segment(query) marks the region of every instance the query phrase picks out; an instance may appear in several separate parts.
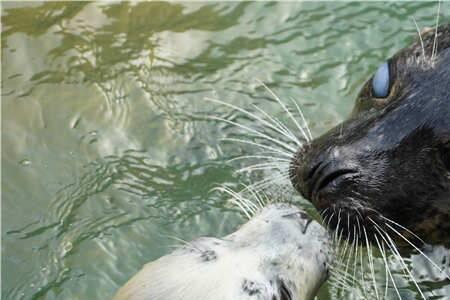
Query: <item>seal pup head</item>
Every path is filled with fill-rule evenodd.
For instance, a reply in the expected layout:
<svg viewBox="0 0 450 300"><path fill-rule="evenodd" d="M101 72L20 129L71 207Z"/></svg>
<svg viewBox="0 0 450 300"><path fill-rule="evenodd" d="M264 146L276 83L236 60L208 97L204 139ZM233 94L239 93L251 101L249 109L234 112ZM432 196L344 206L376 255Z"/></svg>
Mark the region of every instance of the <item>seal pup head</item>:
<svg viewBox="0 0 450 300"><path fill-rule="evenodd" d="M387 233L398 241L404 241L400 234L412 238L412 231L430 243L450 244L450 30L450 25L422 32L421 38L386 61L365 84L359 94L352 115L348 119L297 152L291 163L290 176L293 186L319 209L332 227L351 240L357 239L366 243L377 235L380 240Z"/></svg>
<svg viewBox="0 0 450 300"><path fill-rule="evenodd" d="M113 300L136 299L169 300L206 300L210 299L235 300L302 300L313 299L318 289L327 277L331 256L331 246L328 234L323 227L311 219L302 211L292 205L284 204L269 204L235 232L221 239L205 237L196 240L181 248L146 265L118 291Z"/></svg>

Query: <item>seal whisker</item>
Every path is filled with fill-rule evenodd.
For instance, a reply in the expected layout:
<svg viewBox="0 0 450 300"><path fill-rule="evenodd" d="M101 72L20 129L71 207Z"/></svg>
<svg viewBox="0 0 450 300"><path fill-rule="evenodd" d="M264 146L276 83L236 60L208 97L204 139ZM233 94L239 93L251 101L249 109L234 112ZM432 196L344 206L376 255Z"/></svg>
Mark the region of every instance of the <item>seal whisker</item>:
<svg viewBox="0 0 450 300"><path fill-rule="evenodd" d="M366 244L366 248L368 256L369 264L369 266L371 273L373 281L373 285L376 297L379 300L379 296L377 286L373 261L373 254L372 249L369 242L366 229L367 228L363 227Z"/></svg>
<svg viewBox="0 0 450 300"><path fill-rule="evenodd" d="M339 228L341 219L341 208L339 208L338 216L338 220L335 231L334 236L335 241L337 238L338 243L340 240L338 237Z"/></svg>
<svg viewBox="0 0 450 300"><path fill-rule="evenodd" d="M321 212L320 213L321 218L324 218L325 213L330 209L328 208L327 208Z"/></svg>
<svg viewBox="0 0 450 300"><path fill-rule="evenodd" d="M248 185L254 189L263 190L264 190L265 187L272 184L278 180L285 179L286 179L286 175L284 174L279 174L267 178L261 179L263 180L257 181L255 182L250 185Z"/></svg>
<svg viewBox="0 0 450 300"><path fill-rule="evenodd" d="M291 101L293 102L295 107L296 107L297 111L301 118L303 123L305 126L307 132L309 136L311 142L313 140L313 136L312 135L307 121L300 107L295 99L291 97Z"/></svg>
<svg viewBox="0 0 450 300"><path fill-rule="evenodd" d="M360 253L360 264L361 274L363 279L365 278L364 271L363 254L363 250L361 246ZM358 235L357 234L358 238L360 235L362 238L362 234L361 225L358 217L357 216L356 221L357 221Z"/></svg>
<svg viewBox="0 0 450 300"><path fill-rule="evenodd" d="M356 226L354 224L354 229L355 235L353 236L356 236L355 243L355 251L353 268L353 274L354 278L356 278L357 264L358 253L359 245L359 235L356 235Z"/></svg>
<svg viewBox="0 0 450 300"><path fill-rule="evenodd" d="M322 222L325 226L326 227L328 228L327 224L329 221L330 216L326 216L323 218L323 222Z"/></svg>
<svg viewBox="0 0 450 300"><path fill-rule="evenodd" d="M388 227L393 231L400 237L404 240L411 246L416 250L437 269L440 273L444 273L444 270L438 266L435 262L418 247L393 227L386 223L385 225ZM450 280L450 276L445 274L444 274L446 278Z"/></svg>
<svg viewBox="0 0 450 300"><path fill-rule="evenodd" d="M387 299L389 284L389 277L388 273L389 269L389 265L385 263L384 265L385 267L385 286L384 299ZM385 252L384 245L382 249L379 244L378 247L379 251L382 256L386 253ZM376 237L376 233L375 232L374 237Z"/></svg>
<svg viewBox="0 0 450 300"><path fill-rule="evenodd" d="M426 57L424 44L421 33L420 29L418 25L414 16L412 18L415 25L416 29L418 33L419 38L422 50L422 63L425 62Z"/></svg>
<svg viewBox="0 0 450 300"><path fill-rule="evenodd" d="M438 37L439 18L440 14L441 2L442 1L438 0L438 8L437 12L435 30L435 34L433 43L431 59L434 60L435 56L436 57L438 45L437 37Z"/></svg>
<svg viewBox="0 0 450 300"><path fill-rule="evenodd" d="M356 249L355 244L355 239L354 239L351 244L349 252L347 261L345 269L345 272L348 273L348 270L350 266L350 258L353 257L355 249ZM347 243L349 243L348 240Z"/></svg>
<svg viewBox="0 0 450 300"><path fill-rule="evenodd" d="M292 151L290 152L294 153L298 150L297 149L290 145L284 142L278 140L270 136L255 129L242 124L240 124L234 121L229 120L224 118L214 116L210 116L207 118L211 119L224 122L238 127L256 135L256 136L261 138L272 142L282 147L287 150Z"/></svg>
<svg viewBox="0 0 450 300"><path fill-rule="evenodd" d="M395 291L397 295L399 300L402 300L402 298L398 289L391 271L388 265L387 257L386 252L384 247L384 243L382 246L381 244L376 234L375 233L374 237L378 246L381 250L382 247L383 251L382 250L381 253L387 271L393 285ZM387 289L388 285L386 288L386 292L387 294ZM385 298L387 298L386 295Z"/></svg>
<svg viewBox="0 0 450 300"><path fill-rule="evenodd" d="M300 147L304 144L297 138L298 137L294 134L293 134L291 130L289 130L289 128L279 120L271 116L265 111L254 104L252 106L257 110L267 117L270 120L274 123L274 126L278 126L278 128L284 132L286 137L289 137L297 142L297 145L298 143Z"/></svg>
<svg viewBox="0 0 450 300"><path fill-rule="evenodd" d="M160 235L171 239L172 239L179 242L185 247L188 249L192 250L196 252L202 252L202 249L199 248L193 244L187 241L175 236L167 235ZM174 247L179 248L179 246L175 245L171 246Z"/></svg>
<svg viewBox="0 0 450 300"><path fill-rule="evenodd" d="M342 261L342 262L338 261L337 263L343 268L343 270L339 270L340 274L343 278L342 279L343 282L348 283L347 286L341 287L345 290L350 290L350 287L354 286L354 284L356 280L355 276L349 273L348 270L350 265L350 261L353 256L355 249L355 242L354 240L349 248L350 249L347 255L347 262L345 263L344 264L345 260L346 248L344 251L342 255L343 256ZM348 241L346 241L348 246Z"/></svg>
<svg viewBox="0 0 450 300"><path fill-rule="evenodd" d="M288 128L276 127L280 125L273 121L271 121L275 123L273 124L265 120L257 115L237 106L220 100L207 97L203 98L207 101L208 101L220 104L239 111L256 120L259 121L266 126L271 129L279 133L288 138L294 142L299 146L303 144L289 131L284 131ZM267 114L267 113L256 106L253 107L257 108L260 112L263 112L265 116L270 118L272 120L274 119Z"/></svg>
<svg viewBox="0 0 450 300"><path fill-rule="evenodd" d="M251 186L243 184L244 188L243 192L244 191L246 190L250 192L254 198L257 204L259 205L260 209L263 209L265 205L265 201L262 198L262 197L257 190L254 190ZM265 196L265 197L267 201L267 196L266 194L262 195Z"/></svg>
<svg viewBox="0 0 450 300"><path fill-rule="evenodd" d="M282 155L290 158L292 154L288 153L277 148L276 148L262 144L258 144L258 143L246 140L239 139L235 138L223 138L220 140L225 141L227 141L238 142L255 146L265 149L271 150Z"/></svg>
<svg viewBox="0 0 450 300"><path fill-rule="evenodd" d="M238 157L237 157L227 160L228 163L239 160L248 159L254 159L252 158L259 159L266 159L274 161L290 163L290 160L285 158L281 158L272 156L260 155L243 155Z"/></svg>
<svg viewBox="0 0 450 300"><path fill-rule="evenodd" d="M281 100L265 83L258 79L256 80L271 94L280 105L283 109L288 115L300 131L308 143L309 142L311 141L310 139L303 128L302 128L289 110L286 106Z"/></svg>
<svg viewBox="0 0 450 300"><path fill-rule="evenodd" d="M330 222L334 216L335 214L335 212L333 212L328 221L326 225L328 225L325 227L329 228Z"/></svg>
<svg viewBox="0 0 450 300"><path fill-rule="evenodd" d="M386 217L381 214L379 214L381 218L390 223L394 225L399 227L400 229L404 230L410 234L415 238L419 240L421 243L426 244L424 240L422 239L412 231L409 229L394 221Z"/></svg>
<svg viewBox="0 0 450 300"><path fill-rule="evenodd" d="M253 215L254 215L258 212L259 208L254 202L247 198L243 197L241 192L239 193L235 192L232 190L226 187L224 187L225 189L223 190L229 194L229 195L234 196L237 201L241 201L244 205L246 205L252 214Z"/></svg>
<svg viewBox="0 0 450 300"><path fill-rule="evenodd" d="M354 280L354 278L348 278L345 276L349 274L344 273L344 271L338 268L339 266L340 265L336 265L331 271L333 275L330 280L330 284L335 285L335 287L344 291L347 291L351 290L352 286L352 280Z"/></svg>
<svg viewBox="0 0 450 300"><path fill-rule="evenodd" d="M382 229L382 227L377 224L374 220L370 219L370 220L375 226L375 230L379 233L381 238L382 238L393 253L395 258L400 262L403 267L403 272L405 272L409 275L407 275L411 280L417 289L421 297L425 300L426 300L426 298L419 286L417 282L399 252L394 242L387 232Z"/></svg>
<svg viewBox="0 0 450 300"><path fill-rule="evenodd" d="M276 162L270 162L266 163L261 163L255 164L248 166L240 168L234 172L239 173L250 171L261 170L270 170L280 168L278 167L283 166L280 163Z"/></svg>
<svg viewBox="0 0 450 300"><path fill-rule="evenodd" d="M237 205L246 216L249 219L251 219L252 215L256 212L250 208L249 204L244 201L243 197L237 193L227 187L223 186L222 186L211 189L214 191L214 190L226 193L227 194L231 197L230 202Z"/></svg>

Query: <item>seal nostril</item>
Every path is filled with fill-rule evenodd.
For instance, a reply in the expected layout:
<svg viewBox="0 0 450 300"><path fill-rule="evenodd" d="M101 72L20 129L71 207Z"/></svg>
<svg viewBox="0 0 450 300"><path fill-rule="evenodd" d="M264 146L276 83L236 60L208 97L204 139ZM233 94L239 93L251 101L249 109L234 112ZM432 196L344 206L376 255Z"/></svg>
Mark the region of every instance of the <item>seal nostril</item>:
<svg viewBox="0 0 450 300"><path fill-rule="evenodd" d="M333 171L321 177L316 183L313 190L313 193L316 194L327 186L338 178L344 175L357 173L357 171L350 169L339 169L335 171Z"/></svg>
<svg viewBox="0 0 450 300"><path fill-rule="evenodd" d="M320 161L312 168L310 170L306 176L304 180L305 185L307 198L312 199L314 192L314 188L316 184L320 179L321 178L323 173L328 167L331 163L332 162L326 162Z"/></svg>
<svg viewBox="0 0 450 300"><path fill-rule="evenodd" d="M305 181L310 179L314 174L318 168L322 165L322 162L318 162L314 167L310 169L308 173L305 177Z"/></svg>

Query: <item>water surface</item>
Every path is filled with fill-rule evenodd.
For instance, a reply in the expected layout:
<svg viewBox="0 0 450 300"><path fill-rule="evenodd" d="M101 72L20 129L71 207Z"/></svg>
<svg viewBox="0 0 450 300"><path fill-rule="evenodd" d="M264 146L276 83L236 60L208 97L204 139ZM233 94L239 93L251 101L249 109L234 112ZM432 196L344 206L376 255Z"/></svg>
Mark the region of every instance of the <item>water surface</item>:
<svg viewBox="0 0 450 300"><path fill-rule="evenodd" d="M413 15L420 26L434 26L437 3L338 3L328 2L268 3L92 3L84 2L30 3L2 3L2 296L6 299L106 299L146 262L169 252L177 243L171 236L188 240L203 235L221 236L233 230L245 220L225 195L210 191L220 183L238 189L240 183L254 180L251 175L234 173L240 164L226 162L239 153L256 153L256 149L237 143L224 143L222 139L236 132L237 127L207 118L212 115L245 119L240 113L204 100L209 97L244 107L256 103L274 116L285 117L281 108L258 82L263 81L283 99L294 97L301 105L315 137L347 117L360 86L386 58L410 43L415 33ZM433 271L419 265L416 276L423 278L425 289L443 300L450 292L450 284L432 278ZM402 288L402 297L413 300L417 293L407 281ZM440 18L449 21L450 4L443 2ZM321 291L320 299L339 299L326 287ZM286 196L301 205L307 205L292 191ZM436 258L449 256L445 248Z"/></svg>

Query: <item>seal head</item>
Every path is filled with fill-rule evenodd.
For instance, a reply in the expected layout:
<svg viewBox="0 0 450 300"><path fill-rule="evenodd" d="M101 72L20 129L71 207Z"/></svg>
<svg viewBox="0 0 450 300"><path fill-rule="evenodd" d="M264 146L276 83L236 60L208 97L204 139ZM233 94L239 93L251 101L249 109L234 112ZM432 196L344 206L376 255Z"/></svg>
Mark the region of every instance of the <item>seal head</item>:
<svg viewBox="0 0 450 300"><path fill-rule="evenodd" d="M262 209L260 213L254 217L235 232L222 239L212 238L200 238L189 245L146 265L117 292L114 300L134 300L138 299L167 300L205 300L210 299L233 300L302 300L313 299L318 289L328 276L328 270L331 257L331 246L328 234L323 227L311 219L302 211L292 205L284 204L271 204Z"/></svg>
<svg viewBox="0 0 450 300"><path fill-rule="evenodd" d="M450 245L450 25L445 25L438 28L422 33L423 43L419 40L399 52L382 65L365 84L359 94L351 117L297 152L291 163L290 178L293 186L319 209L328 220L331 227L340 231L351 240L357 237L361 242L367 234L369 240L384 230L398 237L386 224L390 224L407 237L409 231L400 228L407 228L430 243Z"/></svg>

